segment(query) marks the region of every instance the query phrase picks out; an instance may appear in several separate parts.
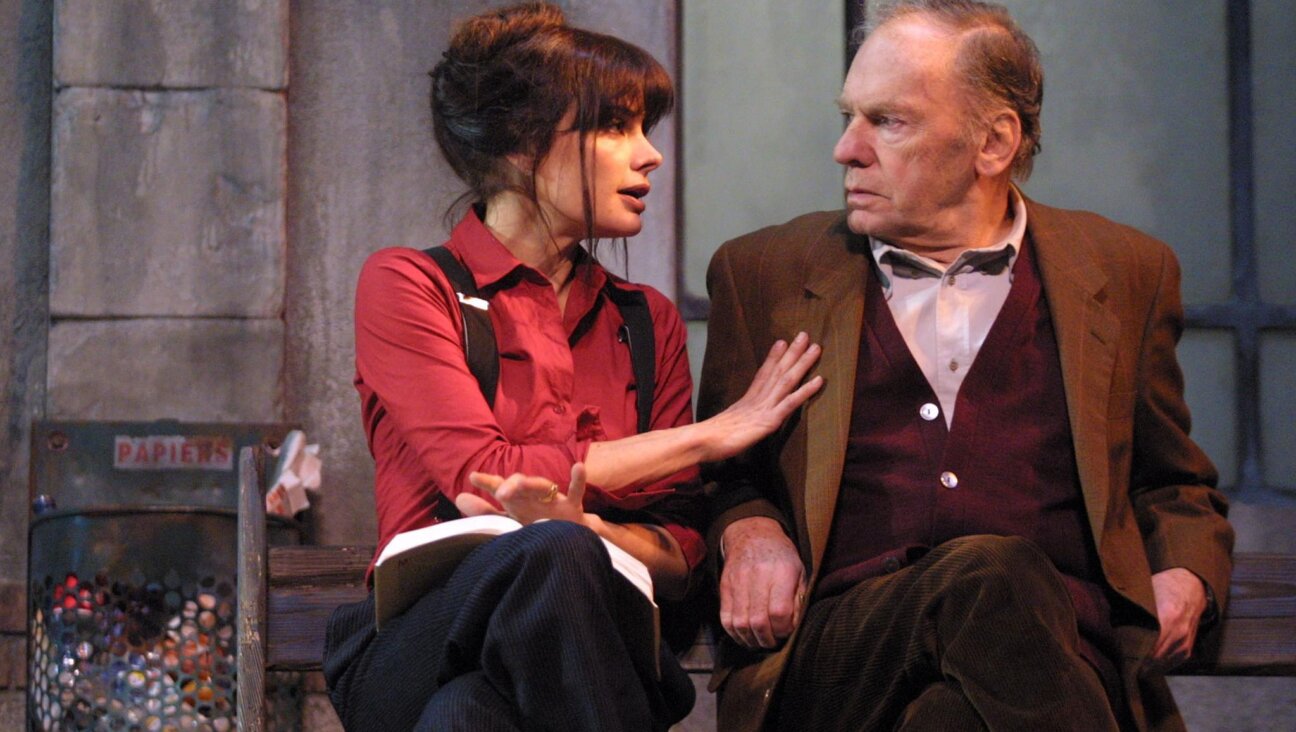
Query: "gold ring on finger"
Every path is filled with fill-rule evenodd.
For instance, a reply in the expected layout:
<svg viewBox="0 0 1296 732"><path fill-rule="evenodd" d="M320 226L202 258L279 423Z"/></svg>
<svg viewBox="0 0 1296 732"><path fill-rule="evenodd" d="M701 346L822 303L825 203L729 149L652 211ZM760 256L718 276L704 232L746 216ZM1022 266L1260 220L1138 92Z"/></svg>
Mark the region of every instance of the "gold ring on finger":
<svg viewBox="0 0 1296 732"><path fill-rule="evenodd" d="M553 502L558 492L559 488L557 483L551 483L547 491L539 500L542 503L548 503Z"/></svg>

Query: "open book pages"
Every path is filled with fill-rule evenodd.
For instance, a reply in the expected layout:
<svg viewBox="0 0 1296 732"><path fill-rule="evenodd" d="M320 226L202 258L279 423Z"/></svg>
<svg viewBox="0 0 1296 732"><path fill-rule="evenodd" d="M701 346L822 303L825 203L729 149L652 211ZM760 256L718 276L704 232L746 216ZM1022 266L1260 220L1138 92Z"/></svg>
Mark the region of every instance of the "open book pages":
<svg viewBox="0 0 1296 732"><path fill-rule="evenodd" d="M405 611L429 590L445 582L454 570L474 548L498 536L521 528L521 524L507 516L485 515L448 521L401 533L392 539L384 548L375 564L374 585L376 619L379 628L388 619ZM656 607L651 576L643 563L623 549L603 539L611 559L612 566L643 594L655 613Z"/></svg>

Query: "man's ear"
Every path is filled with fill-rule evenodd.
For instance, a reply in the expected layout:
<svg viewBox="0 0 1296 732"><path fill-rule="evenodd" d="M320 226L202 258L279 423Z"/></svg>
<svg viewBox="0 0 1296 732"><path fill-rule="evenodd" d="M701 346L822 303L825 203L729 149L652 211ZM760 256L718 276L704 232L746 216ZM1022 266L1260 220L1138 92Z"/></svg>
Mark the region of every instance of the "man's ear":
<svg viewBox="0 0 1296 732"><path fill-rule="evenodd" d="M987 177L996 177L1011 168L1022 141L1021 123L1017 114L1010 110L1002 110L993 117L985 131L981 147L978 152L976 166L978 174Z"/></svg>

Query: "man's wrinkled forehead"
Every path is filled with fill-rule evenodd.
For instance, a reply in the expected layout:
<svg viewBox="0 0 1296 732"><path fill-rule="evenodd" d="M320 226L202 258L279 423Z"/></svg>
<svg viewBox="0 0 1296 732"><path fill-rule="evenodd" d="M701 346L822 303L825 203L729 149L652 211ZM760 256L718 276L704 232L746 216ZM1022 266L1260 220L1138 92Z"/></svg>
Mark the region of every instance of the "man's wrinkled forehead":
<svg viewBox="0 0 1296 732"><path fill-rule="evenodd" d="M957 58L958 37L946 29L935 27L914 16L906 16L879 27L859 49L849 69L837 102L841 111L863 111L859 108L869 98L884 96L892 106L910 106L941 92Z"/></svg>

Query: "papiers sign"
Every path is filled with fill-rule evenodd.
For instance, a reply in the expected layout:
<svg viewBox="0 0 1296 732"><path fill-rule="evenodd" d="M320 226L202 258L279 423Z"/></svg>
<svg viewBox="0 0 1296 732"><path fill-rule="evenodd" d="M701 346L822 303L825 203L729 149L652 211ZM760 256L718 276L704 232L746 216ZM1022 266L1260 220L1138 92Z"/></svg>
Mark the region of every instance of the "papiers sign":
<svg viewBox="0 0 1296 732"><path fill-rule="evenodd" d="M114 441L114 455L113 468L120 470L200 470L233 471L234 443L230 437L194 435L190 436L172 435L158 435L138 436L116 435Z"/></svg>

